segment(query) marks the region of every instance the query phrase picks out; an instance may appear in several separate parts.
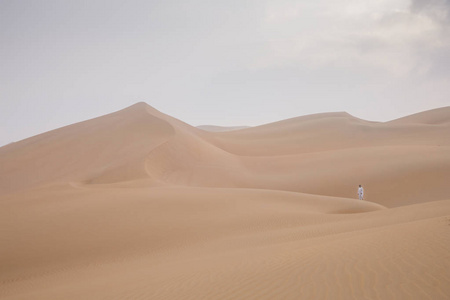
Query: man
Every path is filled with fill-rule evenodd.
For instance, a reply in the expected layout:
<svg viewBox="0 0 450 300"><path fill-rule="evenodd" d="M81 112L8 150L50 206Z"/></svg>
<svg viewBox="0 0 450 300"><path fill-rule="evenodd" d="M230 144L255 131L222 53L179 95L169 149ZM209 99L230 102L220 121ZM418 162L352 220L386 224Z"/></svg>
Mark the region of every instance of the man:
<svg viewBox="0 0 450 300"><path fill-rule="evenodd" d="M364 194L364 190L361 185L359 185L358 192L359 200L363 200Z"/></svg>

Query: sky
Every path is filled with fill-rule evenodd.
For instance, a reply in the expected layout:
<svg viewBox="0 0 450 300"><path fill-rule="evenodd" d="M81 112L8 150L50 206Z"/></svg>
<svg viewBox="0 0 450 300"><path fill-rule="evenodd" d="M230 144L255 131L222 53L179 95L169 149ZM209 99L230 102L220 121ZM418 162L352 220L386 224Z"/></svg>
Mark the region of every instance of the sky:
<svg viewBox="0 0 450 300"><path fill-rule="evenodd" d="M0 146L43 132L116 111L142 101L165 113L192 125L253 126L312 113L344 111L365 120L386 121L426 110L450 105L450 0L335 0L331 1L253 0L202 1L198 0L131 1L102 0L0 0Z"/></svg>

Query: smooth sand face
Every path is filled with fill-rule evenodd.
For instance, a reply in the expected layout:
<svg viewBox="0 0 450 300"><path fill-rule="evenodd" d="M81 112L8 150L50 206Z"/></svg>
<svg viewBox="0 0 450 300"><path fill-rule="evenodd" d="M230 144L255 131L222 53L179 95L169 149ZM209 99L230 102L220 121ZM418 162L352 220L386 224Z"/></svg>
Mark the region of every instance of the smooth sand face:
<svg viewBox="0 0 450 300"><path fill-rule="evenodd" d="M443 108L384 123L368 122L343 113L313 115L231 132L206 132L160 113L142 102L122 111L66 127L0 148L0 299L446 299L450 298L450 109ZM364 185L366 202L357 200L357 186Z"/></svg>

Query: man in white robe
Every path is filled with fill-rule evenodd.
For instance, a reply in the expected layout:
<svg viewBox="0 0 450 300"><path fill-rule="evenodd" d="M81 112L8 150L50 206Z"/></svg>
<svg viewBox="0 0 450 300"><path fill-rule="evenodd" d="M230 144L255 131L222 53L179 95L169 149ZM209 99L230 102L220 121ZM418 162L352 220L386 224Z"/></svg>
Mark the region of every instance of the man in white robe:
<svg viewBox="0 0 450 300"><path fill-rule="evenodd" d="M359 200L363 200L364 196L364 190L362 186L360 185L359 184L358 192Z"/></svg>

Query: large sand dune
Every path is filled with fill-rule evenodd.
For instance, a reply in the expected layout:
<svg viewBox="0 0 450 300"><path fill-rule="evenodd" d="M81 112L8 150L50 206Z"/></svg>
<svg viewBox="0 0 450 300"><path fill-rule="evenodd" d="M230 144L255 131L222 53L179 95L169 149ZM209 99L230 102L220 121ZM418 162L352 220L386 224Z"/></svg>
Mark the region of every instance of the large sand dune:
<svg viewBox="0 0 450 300"><path fill-rule="evenodd" d="M139 103L121 111L52 131L0 148L0 299L450 299L450 108L442 108L383 123L363 121L345 113L317 114L229 132L206 132L163 114L144 103ZM358 184L364 185L366 201L358 201L356 193Z"/></svg>

